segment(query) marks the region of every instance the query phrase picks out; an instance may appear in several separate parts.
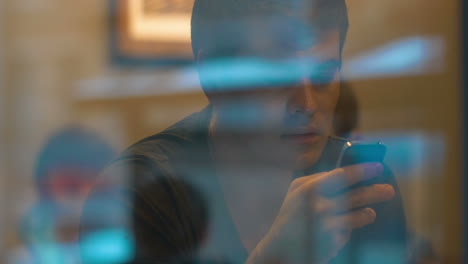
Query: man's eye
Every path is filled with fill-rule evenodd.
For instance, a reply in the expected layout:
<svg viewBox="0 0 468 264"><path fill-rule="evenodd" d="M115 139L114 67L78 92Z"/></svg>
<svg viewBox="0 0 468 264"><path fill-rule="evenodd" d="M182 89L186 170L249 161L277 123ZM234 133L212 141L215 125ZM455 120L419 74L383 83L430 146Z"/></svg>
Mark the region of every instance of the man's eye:
<svg viewBox="0 0 468 264"><path fill-rule="evenodd" d="M332 72L326 72L316 73L311 76L310 77L310 81L312 84L322 86L330 84L335 78L336 72L336 70Z"/></svg>
<svg viewBox="0 0 468 264"><path fill-rule="evenodd" d="M322 86L324 86L330 84L335 78L335 76L339 68L336 64L336 63L332 62L334 63L326 63L318 67L311 73L310 78L310 82L315 85Z"/></svg>

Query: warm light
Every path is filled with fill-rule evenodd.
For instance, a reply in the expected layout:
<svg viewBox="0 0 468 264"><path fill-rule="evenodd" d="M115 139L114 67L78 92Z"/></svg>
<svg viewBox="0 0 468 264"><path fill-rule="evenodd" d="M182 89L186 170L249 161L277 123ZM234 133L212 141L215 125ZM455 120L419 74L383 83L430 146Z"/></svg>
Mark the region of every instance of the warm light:
<svg viewBox="0 0 468 264"><path fill-rule="evenodd" d="M178 13L167 14L149 15L144 13L143 0L128 0L129 30L132 38L136 40L143 41L174 42L190 42L190 14Z"/></svg>

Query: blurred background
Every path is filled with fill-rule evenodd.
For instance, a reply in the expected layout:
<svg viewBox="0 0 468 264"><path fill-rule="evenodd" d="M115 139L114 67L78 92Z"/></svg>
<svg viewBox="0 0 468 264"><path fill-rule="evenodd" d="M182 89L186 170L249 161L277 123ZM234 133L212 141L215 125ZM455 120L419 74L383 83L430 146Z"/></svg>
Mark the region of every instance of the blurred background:
<svg viewBox="0 0 468 264"><path fill-rule="evenodd" d="M140 138L154 134L193 112L202 109L207 103L190 62L191 58L189 24L192 0L134 0L121 1L87 0L76 1L42 0L0 0L0 138L0 263L18 263L25 245L20 231L31 209L41 197L36 177L38 158L53 135L70 127L80 127L87 136L109 147L109 158ZM356 96L360 111L357 133L360 137L380 139L388 146L386 161L394 171L401 187L410 228L431 242L444 263L462 263L462 125L461 46L460 1L420 0L348 0L350 28L345 49L343 74ZM59 194L62 186L81 185L70 179L57 183ZM93 163L96 171L101 164Z"/></svg>

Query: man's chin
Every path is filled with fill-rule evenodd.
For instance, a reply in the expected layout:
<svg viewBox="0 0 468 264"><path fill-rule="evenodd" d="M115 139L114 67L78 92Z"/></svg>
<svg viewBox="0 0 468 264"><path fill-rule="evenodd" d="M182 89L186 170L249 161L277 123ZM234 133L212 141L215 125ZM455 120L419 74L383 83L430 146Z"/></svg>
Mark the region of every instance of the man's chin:
<svg viewBox="0 0 468 264"><path fill-rule="evenodd" d="M251 157L248 162L262 164L268 167L278 167L284 169L289 169L298 170L312 167L319 159L328 139L327 137L321 137L313 142L310 143L306 142L299 143L292 140L288 141L282 140L277 142L277 136L250 137L245 145L236 145L244 149L246 148L251 155L245 155L245 157Z"/></svg>
<svg viewBox="0 0 468 264"><path fill-rule="evenodd" d="M304 170L312 167L316 164L320 157L319 153L307 152L309 153L304 153L298 156L296 160L295 167L296 170Z"/></svg>
<svg viewBox="0 0 468 264"><path fill-rule="evenodd" d="M318 142L318 143L311 146L305 150L301 151L301 152L297 157L295 163L295 169L300 170L302 170L310 168L314 166L319 160L326 144L326 142Z"/></svg>

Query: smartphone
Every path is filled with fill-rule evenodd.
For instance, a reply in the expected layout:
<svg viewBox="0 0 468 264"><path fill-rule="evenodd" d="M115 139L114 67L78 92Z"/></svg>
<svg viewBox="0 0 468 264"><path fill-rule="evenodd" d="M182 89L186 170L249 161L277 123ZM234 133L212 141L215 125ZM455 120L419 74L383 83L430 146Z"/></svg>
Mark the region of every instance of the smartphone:
<svg viewBox="0 0 468 264"><path fill-rule="evenodd" d="M330 136L326 146L318 162L312 166L302 171L297 172L296 177L299 177L321 172L330 171L337 168L356 164L372 162L383 162L386 152L386 147L383 143L379 142L358 141L354 141L344 138L334 136Z"/></svg>
<svg viewBox="0 0 468 264"><path fill-rule="evenodd" d="M379 142L371 143L373 142L353 141L347 141L343 146L341 151L337 159L335 168L343 167L356 164L365 163L369 163L373 162L378 163L383 163L386 151L386 147L383 143Z"/></svg>
<svg viewBox="0 0 468 264"><path fill-rule="evenodd" d="M334 167L337 168L364 163L383 163L386 151L386 147L383 143L379 142L353 141L345 141L342 146L340 151L337 157L336 162ZM364 186L368 186L374 184L381 183L385 183L389 180L384 178L384 175L368 180L360 182L344 190L344 192L352 189Z"/></svg>

